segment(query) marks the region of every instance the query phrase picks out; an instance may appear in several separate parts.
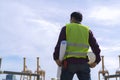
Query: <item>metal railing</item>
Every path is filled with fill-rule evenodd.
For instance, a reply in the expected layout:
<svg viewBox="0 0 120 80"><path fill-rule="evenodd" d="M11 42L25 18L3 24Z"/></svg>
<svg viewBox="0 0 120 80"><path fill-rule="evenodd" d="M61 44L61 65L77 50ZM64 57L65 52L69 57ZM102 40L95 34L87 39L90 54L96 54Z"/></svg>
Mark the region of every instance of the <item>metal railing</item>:
<svg viewBox="0 0 120 80"><path fill-rule="evenodd" d="M115 78L120 77L120 74L116 75L112 75L104 76L105 80L107 80L111 78Z"/></svg>
<svg viewBox="0 0 120 80"><path fill-rule="evenodd" d="M30 73L20 72L6 71L0 71L0 74L8 74L21 75L32 76L36 76L37 78L37 80L40 80L40 75L36 74L31 73L33 74Z"/></svg>

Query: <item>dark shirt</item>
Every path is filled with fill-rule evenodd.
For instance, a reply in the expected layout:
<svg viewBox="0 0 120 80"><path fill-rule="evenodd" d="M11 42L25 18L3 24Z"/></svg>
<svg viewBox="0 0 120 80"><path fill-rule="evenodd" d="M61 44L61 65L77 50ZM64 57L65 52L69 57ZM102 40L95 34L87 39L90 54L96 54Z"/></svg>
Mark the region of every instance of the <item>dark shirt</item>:
<svg viewBox="0 0 120 80"><path fill-rule="evenodd" d="M100 61L101 60L100 55L100 49L98 44L94 36L93 35L92 31L90 29L89 31L89 44L93 52L96 56L96 61L94 61L98 64ZM57 44L55 48L55 50L53 54L53 56L54 60L58 60L59 58L59 56L60 44L62 40L66 40L66 26L64 26L61 31L59 36ZM84 63L88 62L88 57L87 59L79 58L70 58L66 59L68 63Z"/></svg>

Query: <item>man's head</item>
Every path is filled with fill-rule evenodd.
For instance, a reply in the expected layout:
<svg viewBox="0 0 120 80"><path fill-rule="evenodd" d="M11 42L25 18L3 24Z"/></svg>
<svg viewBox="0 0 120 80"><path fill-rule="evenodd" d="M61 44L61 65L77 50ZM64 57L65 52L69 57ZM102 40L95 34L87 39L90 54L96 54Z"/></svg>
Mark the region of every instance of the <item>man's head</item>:
<svg viewBox="0 0 120 80"><path fill-rule="evenodd" d="M81 13L79 12L73 12L72 14L71 12L70 21L71 22L80 23L81 22L83 17Z"/></svg>

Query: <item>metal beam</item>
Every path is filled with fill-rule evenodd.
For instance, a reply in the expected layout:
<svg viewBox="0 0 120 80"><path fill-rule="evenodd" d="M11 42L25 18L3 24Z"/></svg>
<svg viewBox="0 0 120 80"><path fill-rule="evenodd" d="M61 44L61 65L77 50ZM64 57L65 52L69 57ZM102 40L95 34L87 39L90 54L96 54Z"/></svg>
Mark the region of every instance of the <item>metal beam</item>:
<svg viewBox="0 0 120 80"><path fill-rule="evenodd" d="M113 78L120 77L120 74L116 75L111 75L105 76L104 75L105 79L106 80L110 78Z"/></svg>

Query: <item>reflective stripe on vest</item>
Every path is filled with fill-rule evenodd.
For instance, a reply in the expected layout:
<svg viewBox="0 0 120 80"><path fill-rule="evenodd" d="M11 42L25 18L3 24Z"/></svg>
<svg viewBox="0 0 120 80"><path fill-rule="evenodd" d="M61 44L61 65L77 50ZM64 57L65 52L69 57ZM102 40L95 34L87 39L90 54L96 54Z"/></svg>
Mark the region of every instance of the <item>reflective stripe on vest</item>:
<svg viewBox="0 0 120 80"><path fill-rule="evenodd" d="M71 55L77 56L86 57L87 55L87 53L74 52L66 52L65 55L69 55L73 56Z"/></svg>
<svg viewBox="0 0 120 80"><path fill-rule="evenodd" d="M89 46L85 44L80 44L72 43L68 42L67 45L68 46L73 46L85 48L89 48Z"/></svg>

